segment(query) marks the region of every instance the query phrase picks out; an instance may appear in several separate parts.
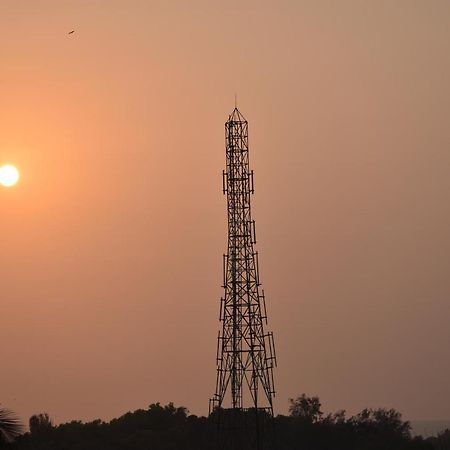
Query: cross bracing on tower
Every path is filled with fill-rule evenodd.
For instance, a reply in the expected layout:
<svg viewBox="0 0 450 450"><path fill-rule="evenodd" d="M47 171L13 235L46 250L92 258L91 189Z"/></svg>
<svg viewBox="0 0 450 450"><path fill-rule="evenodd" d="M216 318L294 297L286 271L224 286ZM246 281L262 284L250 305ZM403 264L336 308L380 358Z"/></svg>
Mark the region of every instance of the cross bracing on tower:
<svg viewBox="0 0 450 450"><path fill-rule="evenodd" d="M267 425L273 416L273 398L275 394L273 378L273 369L276 365L276 359L273 334L266 331L267 317L264 291L260 286L258 254L255 250L256 238L255 223L251 215L251 196L254 192L253 173L249 167L248 123L236 106L225 125L226 153L226 168L223 172L223 191L227 198L228 228L228 250L223 259L223 282L224 294L220 302L220 320L223 328L219 331L217 343L217 370L216 391L210 402L210 414L215 419L218 426L219 446L225 450L239 450L268 448Z"/></svg>

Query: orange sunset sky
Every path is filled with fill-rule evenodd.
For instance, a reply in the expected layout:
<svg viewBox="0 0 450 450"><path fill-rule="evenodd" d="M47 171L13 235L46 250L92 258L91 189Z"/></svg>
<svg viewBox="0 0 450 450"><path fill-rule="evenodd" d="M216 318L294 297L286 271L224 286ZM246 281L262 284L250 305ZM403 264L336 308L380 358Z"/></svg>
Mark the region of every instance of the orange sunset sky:
<svg viewBox="0 0 450 450"><path fill-rule="evenodd" d="M255 175L253 214L256 221L261 278L266 293L270 330L274 331L279 366L275 373L276 413L287 413L288 399L302 393L319 395L327 412L343 408L352 414L365 407L395 407L408 419L450 419L450 201L450 2L443 0L356 1L296 0L265 1L165 0L0 0L0 164L15 163L22 175L14 188L0 188L0 401L26 421L31 414L47 411L54 421L108 419L157 401L188 406L192 413L205 414L215 386L215 357L223 254L226 249L226 208L221 175L225 163L224 124L238 94L238 105L250 124L250 156Z"/></svg>

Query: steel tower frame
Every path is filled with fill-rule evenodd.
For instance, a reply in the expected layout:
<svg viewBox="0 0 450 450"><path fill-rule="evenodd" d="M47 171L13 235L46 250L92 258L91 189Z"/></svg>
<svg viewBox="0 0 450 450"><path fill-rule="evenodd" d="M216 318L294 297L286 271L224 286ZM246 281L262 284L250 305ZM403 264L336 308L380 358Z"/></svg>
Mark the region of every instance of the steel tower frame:
<svg viewBox="0 0 450 450"><path fill-rule="evenodd" d="M255 223L251 215L251 196L254 192L253 172L249 166L248 123L236 106L225 125L226 151L226 171L223 171L223 192L227 197L228 227L228 252L223 257L223 281L224 295L220 302L220 319L222 327L217 340L217 370L216 391L210 402L210 416L214 417L218 426L219 448L226 450L240 450L269 448L267 436L267 425L273 417L273 398L275 394L273 376L273 369L276 365L276 360L273 333L265 331L267 317L264 291L261 287L259 276L258 254L254 249L256 242Z"/></svg>

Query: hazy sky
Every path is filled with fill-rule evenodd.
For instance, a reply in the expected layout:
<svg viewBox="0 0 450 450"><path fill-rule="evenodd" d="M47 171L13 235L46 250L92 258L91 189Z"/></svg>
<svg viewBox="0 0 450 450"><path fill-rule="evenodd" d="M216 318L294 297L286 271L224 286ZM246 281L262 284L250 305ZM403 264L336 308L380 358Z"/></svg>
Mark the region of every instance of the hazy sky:
<svg viewBox="0 0 450 450"><path fill-rule="evenodd" d="M450 4L447 0L171 1L138 1L0 0L0 165L10 161L21 169L22 181L13 189L0 188L0 402L26 420L31 414L46 411L57 422L73 419L108 419L157 401L187 405L194 414L205 414L215 387L215 356L223 253L226 249L226 203L221 191L224 162L224 123L233 108L236 91L240 109L250 123L251 165L255 172L254 217L256 221L261 278L266 293L270 328L274 331L278 355L276 412L287 413L288 398L304 393L320 395L326 412L344 408L351 414L365 407L395 407L408 418L450 418L450 175Z"/></svg>

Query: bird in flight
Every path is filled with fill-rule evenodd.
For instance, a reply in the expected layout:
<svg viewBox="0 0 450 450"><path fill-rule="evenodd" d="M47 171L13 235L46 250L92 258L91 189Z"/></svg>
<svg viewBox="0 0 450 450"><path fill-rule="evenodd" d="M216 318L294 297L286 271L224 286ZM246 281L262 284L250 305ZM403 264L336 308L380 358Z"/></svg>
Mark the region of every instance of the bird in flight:
<svg viewBox="0 0 450 450"><path fill-rule="evenodd" d="M69 35L74 33L76 31L74 30L73 30L68 33Z"/></svg>

